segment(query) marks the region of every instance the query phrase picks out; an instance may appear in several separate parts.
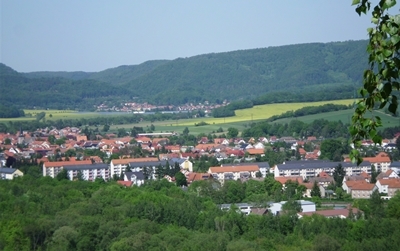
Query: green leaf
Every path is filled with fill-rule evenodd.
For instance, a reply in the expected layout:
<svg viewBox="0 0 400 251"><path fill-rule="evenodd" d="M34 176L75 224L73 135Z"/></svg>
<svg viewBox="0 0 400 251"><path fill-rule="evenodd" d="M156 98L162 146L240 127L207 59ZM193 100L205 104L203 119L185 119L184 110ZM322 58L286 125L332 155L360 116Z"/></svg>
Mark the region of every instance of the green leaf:
<svg viewBox="0 0 400 251"><path fill-rule="evenodd" d="M400 39L400 36L396 35L395 35L391 37L391 43L392 41L393 45L397 45L395 44L399 43Z"/></svg>
<svg viewBox="0 0 400 251"><path fill-rule="evenodd" d="M393 21L394 19L394 22L398 25L400 25L400 15L398 14L399 15L395 15Z"/></svg>
<svg viewBox="0 0 400 251"><path fill-rule="evenodd" d="M376 135L377 134L376 130L371 130L369 133L370 138L374 138Z"/></svg>
<svg viewBox="0 0 400 251"><path fill-rule="evenodd" d="M397 109L397 105L396 105L392 103L393 104L390 104L388 108L389 112L393 113L394 114L395 114Z"/></svg>
<svg viewBox="0 0 400 251"><path fill-rule="evenodd" d="M390 57L393 53L393 51L391 50L386 49L386 50L383 51L383 52L385 56L386 57Z"/></svg>
<svg viewBox="0 0 400 251"><path fill-rule="evenodd" d="M353 0L352 2L352 6L355 5L359 4L360 2L360 0Z"/></svg>
<svg viewBox="0 0 400 251"><path fill-rule="evenodd" d="M385 0L384 4L383 5L383 9L388 9L392 7L396 4L396 1L394 0Z"/></svg>
<svg viewBox="0 0 400 251"><path fill-rule="evenodd" d="M390 83L386 83L383 88L383 90L387 95L388 96L391 94L392 90L392 85Z"/></svg>

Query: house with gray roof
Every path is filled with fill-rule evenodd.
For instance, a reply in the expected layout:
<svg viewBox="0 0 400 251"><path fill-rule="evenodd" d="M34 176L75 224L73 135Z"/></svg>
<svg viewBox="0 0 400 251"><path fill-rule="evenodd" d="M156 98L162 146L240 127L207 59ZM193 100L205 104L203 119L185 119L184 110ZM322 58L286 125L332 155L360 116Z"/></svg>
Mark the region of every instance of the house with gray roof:
<svg viewBox="0 0 400 251"><path fill-rule="evenodd" d="M143 173L144 172L127 172L125 173L124 174L124 181L130 181L134 184L132 185L141 186L143 183L144 185L145 177Z"/></svg>
<svg viewBox="0 0 400 251"><path fill-rule="evenodd" d="M17 177L23 176L23 174L19 169L11 168L3 167L5 168L0 168L0 179L4 179L11 180Z"/></svg>

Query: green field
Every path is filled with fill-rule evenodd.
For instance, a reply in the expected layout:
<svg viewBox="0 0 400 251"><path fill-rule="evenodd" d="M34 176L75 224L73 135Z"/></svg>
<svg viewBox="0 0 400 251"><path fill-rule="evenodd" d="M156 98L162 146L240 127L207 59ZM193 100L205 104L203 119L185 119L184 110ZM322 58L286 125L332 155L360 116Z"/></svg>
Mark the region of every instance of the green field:
<svg viewBox="0 0 400 251"><path fill-rule="evenodd" d="M216 130L220 127L225 131L230 127L234 127L241 131L252 122L256 122L265 120L275 115L279 115L285 112L302 108L308 106L318 106L329 103L336 104L342 104L346 105L353 104L354 100L352 99L345 100L339 100L315 102L293 103L288 103L270 104L255 106L251 108L239 110L235 110L236 116L224 118L215 118L211 117L168 121L157 121L153 123L157 132L182 132L186 126L192 134L205 133L209 133ZM134 126L140 126L146 128L150 126L150 122L145 121L145 122L137 124L119 125L111 126L110 130L116 130L120 128L131 128ZM202 120L210 125L202 126L195 126L195 123L201 122Z"/></svg>
<svg viewBox="0 0 400 251"><path fill-rule="evenodd" d="M349 109L350 110L345 110L316 114L298 117L296 118L287 118L275 120L274 123L288 123L294 119L305 122L306 123L310 123L318 119L324 119L330 121L341 121L344 123L351 123L351 118L355 110ZM374 111L370 113L367 113L367 117L378 116L381 118L383 124L382 128L394 127L395 126L400 126L400 117L394 117L388 114L386 114L380 111Z"/></svg>
<svg viewBox="0 0 400 251"><path fill-rule="evenodd" d="M156 132L182 132L187 126L191 134L208 133L217 131L221 127L225 133L229 127L234 127L241 131L250 125L251 122L263 121L275 115L279 115L288 111L293 111L308 106L318 106L329 103L336 104L342 104L346 105L353 104L353 99L341 100L315 102L293 103L288 103L270 104L255 106L251 108L239 110L235 110L236 116L225 118L216 118L210 117L179 120L159 121L152 122L146 121L136 124L112 125L110 128L111 131L116 131L121 128L130 129L136 126L147 128L152 124L155 126ZM70 110L25 110L26 115L31 113L32 117L9 119L0 119L0 122L28 120L34 120L37 113L46 112L46 120L70 119L91 118L103 116L121 116L121 113L109 114L101 114L94 112L86 112L82 113ZM310 124L314 119L340 120L345 123L349 122L354 111L350 110L341 111L318 114L295 118ZM399 125L399 119L379 112L385 127L390 127ZM276 123L287 123L294 118L277 120ZM194 126L201 121L208 123L206 126ZM129 113L124 116L130 116Z"/></svg>
<svg viewBox="0 0 400 251"><path fill-rule="evenodd" d="M26 117L18 118L0 118L0 122L17 121L24 121L35 120L38 113L45 112L46 116L45 115L46 120L72 119L90 118L94 118L104 116L121 116L121 113L116 113L113 115L106 115L100 114L96 112L80 112L72 110L42 110L24 109L24 111L26 115Z"/></svg>

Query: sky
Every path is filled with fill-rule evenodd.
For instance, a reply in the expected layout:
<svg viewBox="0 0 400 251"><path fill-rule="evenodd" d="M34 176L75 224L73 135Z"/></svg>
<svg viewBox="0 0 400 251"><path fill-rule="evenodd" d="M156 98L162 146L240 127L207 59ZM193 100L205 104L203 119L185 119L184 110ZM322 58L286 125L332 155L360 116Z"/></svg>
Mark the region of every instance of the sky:
<svg viewBox="0 0 400 251"><path fill-rule="evenodd" d="M89 72L100 71L122 65L136 65L149 60L184 58L202 54L303 43L341 41L367 39L366 29L371 26L370 17L366 16L359 17L351 0L296 0L288 1L266 0L155 0L70 0L66 1L46 0L0 0L0 62L20 72L47 71L84 71Z"/></svg>

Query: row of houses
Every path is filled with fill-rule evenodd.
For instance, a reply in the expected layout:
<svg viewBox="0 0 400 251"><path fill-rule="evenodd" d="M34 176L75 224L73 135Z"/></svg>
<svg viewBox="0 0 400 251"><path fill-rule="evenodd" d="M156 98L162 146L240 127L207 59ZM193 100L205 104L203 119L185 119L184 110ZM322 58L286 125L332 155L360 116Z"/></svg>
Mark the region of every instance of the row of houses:
<svg viewBox="0 0 400 251"><path fill-rule="evenodd" d="M193 173L193 163L186 159L181 159L177 158L168 160L161 160L149 157L150 158L137 158L115 159L112 160L109 165L102 163L95 163L89 160L85 161L69 161L47 162L44 163L42 168L43 176L55 177L63 170L67 170L69 176L71 180L77 178L78 174L85 180L94 180L97 178L108 180L114 177L122 177L127 169L128 169L134 172L143 172L145 168L150 171L148 179L157 179L157 168L169 166L170 168L174 167L176 163L179 164L179 168L188 176ZM257 163L242 163L234 165L226 165L210 167L207 173L207 178L212 177L222 183L226 180L233 180L254 178L261 177L259 178L265 177L268 173L270 168L268 162L261 162Z"/></svg>

